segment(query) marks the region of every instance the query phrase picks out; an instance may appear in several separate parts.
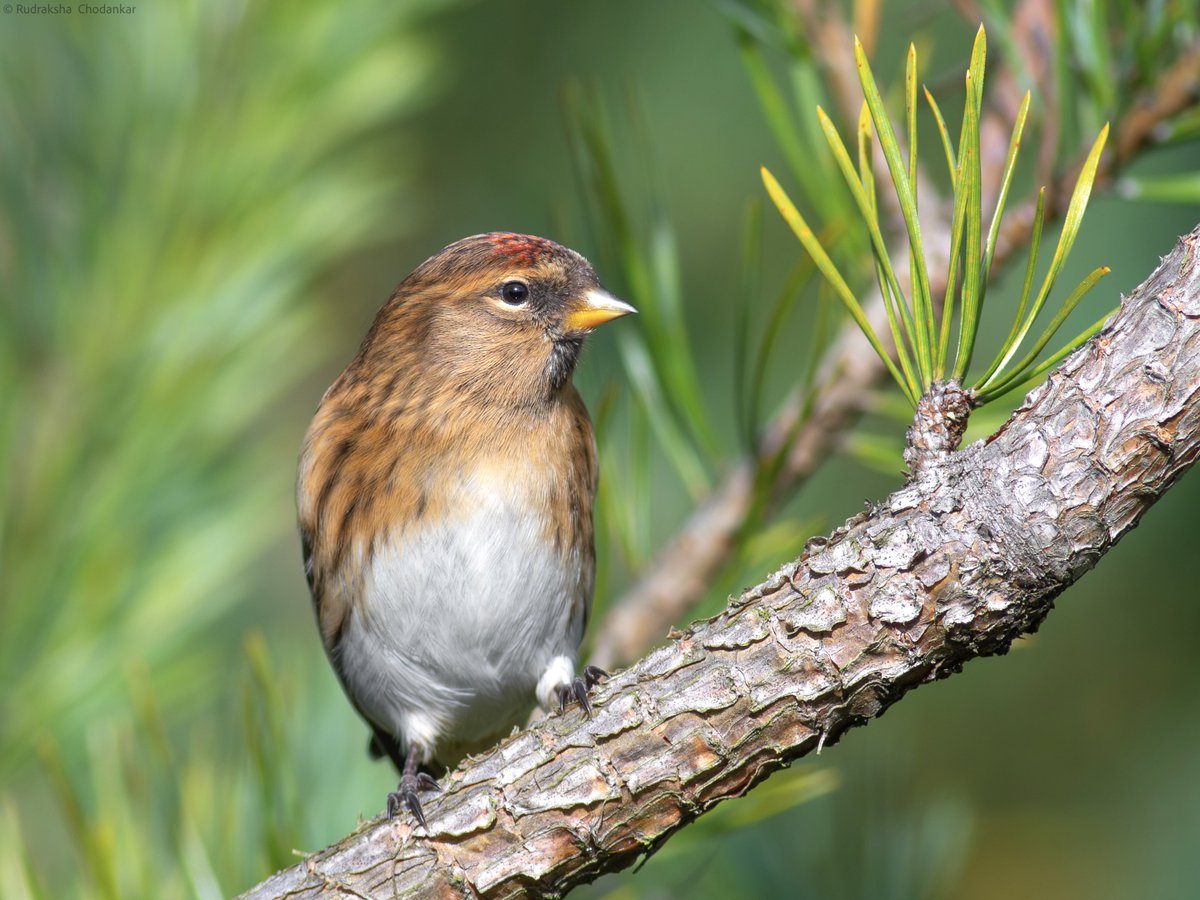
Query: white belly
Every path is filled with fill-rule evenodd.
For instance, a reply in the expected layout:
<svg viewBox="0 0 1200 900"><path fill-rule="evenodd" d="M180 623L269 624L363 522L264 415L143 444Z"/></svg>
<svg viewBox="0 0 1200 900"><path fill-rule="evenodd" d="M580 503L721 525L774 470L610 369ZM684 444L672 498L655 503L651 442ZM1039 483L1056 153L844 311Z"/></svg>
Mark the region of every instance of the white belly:
<svg viewBox="0 0 1200 900"><path fill-rule="evenodd" d="M581 590L580 559L565 559L545 537L543 526L512 493L511 485L506 495L491 491L471 491L460 518L413 526L403 537L378 548L366 572L363 603L352 611L339 648L340 667L350 693L368 716L400 737L405 748L413 740L445 762L523 723L533 705L538 680L555 657L566 656L573 662L582 634L582 616L574 615Z"/></svg>

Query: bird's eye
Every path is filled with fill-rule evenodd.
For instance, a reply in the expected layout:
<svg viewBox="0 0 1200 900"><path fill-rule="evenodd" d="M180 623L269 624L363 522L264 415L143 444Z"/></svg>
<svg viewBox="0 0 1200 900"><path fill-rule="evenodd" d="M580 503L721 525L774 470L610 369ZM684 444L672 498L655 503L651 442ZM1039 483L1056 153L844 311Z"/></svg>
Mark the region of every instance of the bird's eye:
<svg viewBox="0 0 1200 900"><path fill-rule="evenodd" d="M511 281L504 284L501 289L501 296L504 302L514 306L518 306L524 304L528 299L529 293L529 289L527 285L520 281Z"/></svg>

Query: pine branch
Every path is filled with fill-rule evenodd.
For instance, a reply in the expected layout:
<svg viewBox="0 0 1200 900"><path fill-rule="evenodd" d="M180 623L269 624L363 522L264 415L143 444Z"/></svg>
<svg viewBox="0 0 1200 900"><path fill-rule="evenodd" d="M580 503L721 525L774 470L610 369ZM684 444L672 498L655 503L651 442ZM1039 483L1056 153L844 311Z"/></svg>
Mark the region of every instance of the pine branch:
<svg viewBox="0 0 1200 900"><path fill-rule="evenodd" d="M829 353L818 383L827 385L817 400L811 418L800 424L804 403L798 396L787 400L767 428L759 455L740 458L673 536L638 580L614 602L596 628L591 661L606 668L628 663L659 642L674 623L685 619L729 559L736 545L735 538L753 508L755 478L764 461L784 448L787 458L768 490L774 505L784 500L841 445L841 436L856 423L875 388L888 376L853 322L849 322ZM1110 184L1117 169L1129 162L1146 146L1158 124L1194 104L1200 84L1200 51L1200 47L1180 56L1160 77L1154 87L1117 126L1114 154L1103 156L1096 178L1097 191ZM1011 210L999 235L993 263L997 270L1026 246L1033 226L1035 204L1032 200ZM950 224L925 205L932 286L935 297L944 292L945 265L934 253L946 253ZM1048 184L1046 218L1048 222L1061 215L1078 173L1078 164ZM865 305L878 334L887 333L879 292ZM984 157L1003 156L1007 135L993 133L997 148L984 147ZM896 276L903 284L909 276L901 253ZM990 209L995 200L985 194L983 208Z"/></svg>
<svg viewBox="0 0 1200 900"><path fill-rule="evenodd" d="M1196 227L1126 301L1102 332L1070 356L992 438L955 453L931 444L909 485L823 539L810 542L801 557L731 603L721 615L694 626L599 688L590 721L576 711L539 722L447 776L445 793L426 804L431 834L415 833L409 818L375 822L251 890L249 898L352 896L551 896L631 864L721 801L744 794L768 775L876 717L913 687L958 672L970 658L1006 652L1014 639L1037 628L1059 594L1093 567L1194 462L1200 448L1200 228ZM928 423L916 422L913 432L929 434Z"/></svg>

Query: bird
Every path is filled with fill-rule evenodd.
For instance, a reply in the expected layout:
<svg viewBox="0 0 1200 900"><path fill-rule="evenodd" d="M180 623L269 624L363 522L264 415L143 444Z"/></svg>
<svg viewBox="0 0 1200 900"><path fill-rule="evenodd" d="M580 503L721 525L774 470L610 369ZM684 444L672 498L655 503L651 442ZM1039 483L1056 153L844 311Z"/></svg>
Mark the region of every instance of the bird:
<svg viewBox="0 0 1200 900"><path fill-rule="evenodd" d="M349 700L372 730L368 748L373 758L390 757L401 778L386 800L389 819L405 807L428 832L419 794L441 789L434 777L526 722L536 704L549 711L576 703L590 716L589 689L608 674L591 665L577 673L577 656L592 602L595 574L593 507L598 481L598 460L591 421L571 378L589 332L604 323L637 311L603 288L584 256L546 238L507 231L465 237L428 258L403 280L378 312L355 357L324 394L301 445L296 495L304 567L325 652Z"/></svg>

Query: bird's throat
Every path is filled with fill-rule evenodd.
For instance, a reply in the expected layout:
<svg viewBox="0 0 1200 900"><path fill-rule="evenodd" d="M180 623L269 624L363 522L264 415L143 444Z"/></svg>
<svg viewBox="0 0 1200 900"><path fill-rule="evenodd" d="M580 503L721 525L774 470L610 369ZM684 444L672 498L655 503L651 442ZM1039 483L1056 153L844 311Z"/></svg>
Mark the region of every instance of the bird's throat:
<svg viewBox="0 0 1200 900"><path fill-rule="evenodd" d="M556 393L564 387L570 379L581 353L583 345L583 337L560 338L553 342L550 357L546 365L545 376L552 394Z"/></svg>

